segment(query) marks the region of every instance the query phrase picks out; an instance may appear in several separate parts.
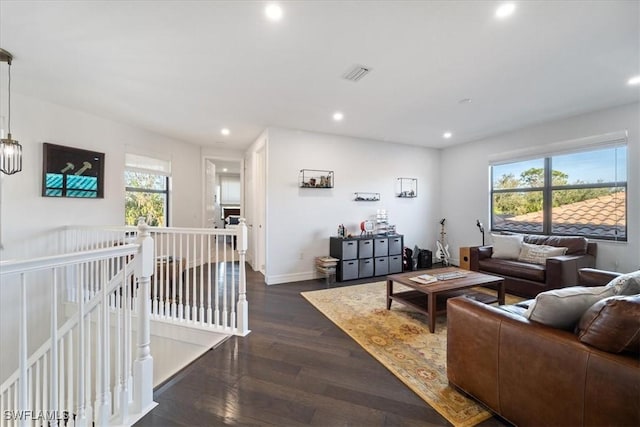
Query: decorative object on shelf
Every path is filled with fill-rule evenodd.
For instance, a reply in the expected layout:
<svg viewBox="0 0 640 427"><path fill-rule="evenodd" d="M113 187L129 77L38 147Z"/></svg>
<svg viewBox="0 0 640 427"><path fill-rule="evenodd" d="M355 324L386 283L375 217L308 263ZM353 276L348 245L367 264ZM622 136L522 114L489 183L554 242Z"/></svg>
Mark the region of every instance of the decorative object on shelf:
<svg viewBox="0 0 640 427"><path fill-rule="evenodd" d="M369 220L365 220L360 223L361 235L372 235L374 230L375 230L375 225L374 221Z"/></svg>
<svg viewBox="0 0 640 427"><path fill-rule="evenodd" d="M485 246L485 231L482 223L481 223L478 218L477 221L476 225L479 229L482 235L482 246Z"/></svg>
<svg viewBox="0 0 640 427"><path fill-rule="evenodd" d="M14 174L22 170L22 147L17 140L12 139L11 128L11 67L13 56L7 51L3 49L0 49L0 62L8 62L8 117L8 127L7 138L4 138L4 134L0 135L0 171L5 174L10 175Z"/></svg>
<svg viewBox="0 0 640 427"><path fill-rule="evenodd" d="M445 239L446 232L445 231L445 223L446 219L444 218L440 221L441 229L440 234L441 238L436 242L437 248L436 254L436 258L439 259L443 266L448 266L449 264L450 254L448 250L449 246Z"/></svg>
<svg viewBox="0 0 640 427"><path fill-rule="evenodd" d="M377 234L386 234L388 231L388 214L386 210L387 209L378 209L376 213L376 230Z"/></svg>
<svg viewBox="0 0 640 427"><path fill-rule="evenodd" d="M417 197L417 178L397 178L396 192L396 196L400 198L413 198Z"/></svg>
<svg viewBox="0 0 640 427"><path fill-rule="evenodd" d="M301 169L299 175L299 188L333 188L334 184L334 171L323 170Z"/></svg>
<svg viewBox="0 0 640 427"><path fill-rule="evenodd" d="M355 193L354 194L354 201L379 201L380 199L380 193L373 193L357 192Z"/></svg>
<svg viewBox="0 0 640 427"><path fill-rule="evenodd" d="M94 198L104 198L104 153L96 152L75 148L43 143L43 169L42 196L47 197Z"/></svg>
<svg viewBox="0 0 640 427"><path fill-rule="evenodd" d="M344 225L342 224L341 223L338 227L338 237L346 237L346 229Z"/></svg>

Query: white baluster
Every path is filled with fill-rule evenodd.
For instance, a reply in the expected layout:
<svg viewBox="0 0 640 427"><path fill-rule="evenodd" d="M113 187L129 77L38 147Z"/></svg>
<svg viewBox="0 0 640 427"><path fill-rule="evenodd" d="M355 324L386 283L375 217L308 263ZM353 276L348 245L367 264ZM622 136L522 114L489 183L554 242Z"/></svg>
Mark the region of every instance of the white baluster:
<svg viewBox="0 0 640 427"><path fill-rule="evenodd" d="M109 309L107 287L107 272L103 270L102 299L99 309L98 323L96 333L96 339L97 349L96 354L97 358L96 363L96 388L95 415L94 419L97 426L107 426L109 423L109 418L111 414L111 402L109 369L110 359L109 334L110 330L109 325Z"/></svg>
<svg viewBox="0 0 640 427"><path fill-rule="evenodd" d="M57 293L58 283L58 269L54 267L52 276L51 297L51 307L50 330L51 347L50 352L51 356L50 381L49 380L50 393L49 408L53 411L59 411L58 388L59 369L58 348L58 329L57 325L58 313L58 297Z"/></svg>
<svg viewBox="0 0 640 427"><path fill-rule="evenodd" d="M214 324L219 327L220 323L220 309L219 288L219 284L220 280L219 275L219 253L220 235L215 235L215 253L216 257L215 274L215 279L214 284L215 292L214 296L215 300Z"/></svg>
<svg viewBox="0 0 640 427"><path fill-rule="evenodd" d="M207 257L208 261L207 266L207 306L206 317L208 325L211 326L212 324L211 288L211 273L212 269L211 258L211 234L207 234Z"/></svg>
<svg viewBox="0 0 640 427"><path fill-rule="evenodd" d="M223 261L224 259L223 268L223 302L222 321L222 325L225 329L229 326L228 317L228 313L227 298L228 300L227 289L228 284L227 275L228 268L227 257L227 246L226 241L229 236L225 236L225 239L223 249Z"/></svg>
<svg viewBox="0 0 640 427"><path fill-rule="evenodd" d="M182 295L183 287L183 269L187 266L181 266L178 278L179 285L178 286L178 316L179 320L183 320L184 318L183 293ZM179 257L181 261L183 258L183 235L180 235L179 244ZM188 266L188 258L186 262Z"/></svg>
<svg viewBox="0 0 640 427"><path fill-rule="evenodd" d="M29 409L28 404L29 386L28 382L27 361L28 357L27 348L27 308L26 285L26 277L23 272L21 275L21 285L19 329L19 394L17 402L19 410L24 411ZM19 424L22 426L27 426L28 422L25 417L21 417Z"/></svg>
<svg viewBox="0 0 640 427"><path fill-rule="evenodd" d="M203 279L204 275L204 270L205 266L209 266L209 264L204 258L204 235L200 234L199 236L200 244L199 259L200 257L200 275L198 284L199 290L198 318L193 321L198 321L202 324L204 324L204 283ZM195 273L195 266L194 268L194 275ZM194 302L196 299L194 296ZM196 282L194 279L194 283Z"/></svg>
<svg viewBox="0 0 640 427"><path fill-rule="evenodd" d="M236 278L235 259L234 237L236 241L237 242L239 227L234 230L234 236L230 238L232 243L231 258L231 274L230 297L230 328L235 329L237 324L236 321L236 304L235 300L236 294Z"/></svg>
<svg viewBox="0 0 640 427"><path fill-rule="evenodd" d="M191 308L190 293L191 277L188 270L186 270L185 277L185 311L184 315L183 320L190 320L191 316ZM191 265L191 255L190 234L186 234L186 262L187 266Z"/></svg>
<svg viewBox="0 0 640 427"><path fill-rule="evenodd" d="M126 264L123 268L123 282L121 300L121 308L120 313L122 317L121 323L122 327L120 352L118 356L121 368L119 382L120 382L118 400L118 404L120 423L124 424L128 417L129 401L128 375L129 373L129 337L128 308L130 304L129 295L129 290L131 286L128 279Z"/></svg>
<svg viewBox="0 0 640 427"><path fill-rule="evenodd" d="M174 262L172 266L172 284L171 307L171 317L175 320L177 307L176 306L176 301L178 282L176 274L176 262ZM175 260L176 250L176 234L171 234L172 242L172 252ZM182 259L180 254L178 261L182 267Z"/></svg>

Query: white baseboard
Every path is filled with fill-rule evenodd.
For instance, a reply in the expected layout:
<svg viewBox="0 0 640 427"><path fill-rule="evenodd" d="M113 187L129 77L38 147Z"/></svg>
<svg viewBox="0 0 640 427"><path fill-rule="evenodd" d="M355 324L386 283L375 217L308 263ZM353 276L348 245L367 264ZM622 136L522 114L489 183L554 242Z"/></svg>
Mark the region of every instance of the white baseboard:
<svg viewBox="0 0 640 427"><path fill-rule="evenodd" d="M293 282L316 279L320 277L316 271L310 271L308 272L294 273L290 274L274 275L269 275L265 277L265 281L267 285L271 285Z"/></svg>

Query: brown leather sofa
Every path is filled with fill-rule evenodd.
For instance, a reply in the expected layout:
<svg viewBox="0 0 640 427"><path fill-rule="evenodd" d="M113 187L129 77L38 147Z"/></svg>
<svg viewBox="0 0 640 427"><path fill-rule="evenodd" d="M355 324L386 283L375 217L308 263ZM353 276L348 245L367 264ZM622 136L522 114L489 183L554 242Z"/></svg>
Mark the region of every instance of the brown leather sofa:
<svg viewBox="0 0 640 427"><path fill-rule="evenodd" d="M580 268L595 267L595 261L597 253L597 244L582 237L534 235L525 235L523 241L526 243L568 248L566 255L548 258L545 265L536 264L514 260L492 258L493 246L470 247L470 266L471 270L504 277L506 293L532 298L541 292L562 287L577 285L577 273Z"/></svg>
<svg viewBox="0 0 640 427"><path fill-rule="evenodd" d="M492 411L514 424L524 426L640 425L640 357L633 353L616 354L602 351L582 343L574 333L531 322L518 314L463 297L449 299L447 307L447 372L450 383L483 403ZM616 274L587 269L580 277L581 285L604 285Z"/></svg>

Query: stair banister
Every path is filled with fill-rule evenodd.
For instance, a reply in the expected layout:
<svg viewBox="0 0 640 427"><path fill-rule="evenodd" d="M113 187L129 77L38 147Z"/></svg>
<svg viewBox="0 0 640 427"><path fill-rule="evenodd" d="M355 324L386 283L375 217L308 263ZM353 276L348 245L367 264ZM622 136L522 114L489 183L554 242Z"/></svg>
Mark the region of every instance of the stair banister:
<svg viewBox="0 0 640 427"><path fill-rule="evenodd" d="M248 245L248 230L246 225L246 221L244 218L240 218L237 240L237 248L239 255L239 263L243 267L239 269L239 275L237 313L238 324L237 327L239 335L245 336L250 332L248 328L248 302L246 296L246 277L244 265L245 265L245 257Z"/></svg>
<svg viewBox="0 0 640 427"><path fill-rule="evenodd" d="M137 265L136 275L138 276L139 283L137 303L138 309L137 355L134 365L134 411L139 412L156 405L153 401L153 360L150 349L150 319L151 313L150 294L150 281L155 269L154 243L149 232L149 226L141 219L138 224L138 238L137 242L140 246L140 261Z"/></svg>

